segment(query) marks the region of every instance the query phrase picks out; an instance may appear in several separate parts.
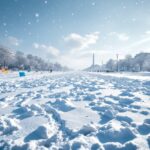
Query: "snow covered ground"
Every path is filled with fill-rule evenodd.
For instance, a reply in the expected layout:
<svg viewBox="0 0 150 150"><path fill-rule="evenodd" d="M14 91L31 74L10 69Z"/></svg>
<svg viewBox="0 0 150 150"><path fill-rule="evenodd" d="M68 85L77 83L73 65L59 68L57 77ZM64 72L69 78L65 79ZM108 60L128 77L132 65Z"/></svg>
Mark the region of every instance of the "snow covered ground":
<svg viewBox="0 0 150 150"><path fill-rule="evenodd" d="M35 73L31 72L25 77L20 78L17 73L10 73L6 75L0 74L0 149L10 149L17 150L22 149L41 150L50 149L75 150L79 149L86 150L92 149L93 150L146 150L150 149L150 76L124 74L117 74L77 72L59 73L48 73L41 72Z"/></svg>

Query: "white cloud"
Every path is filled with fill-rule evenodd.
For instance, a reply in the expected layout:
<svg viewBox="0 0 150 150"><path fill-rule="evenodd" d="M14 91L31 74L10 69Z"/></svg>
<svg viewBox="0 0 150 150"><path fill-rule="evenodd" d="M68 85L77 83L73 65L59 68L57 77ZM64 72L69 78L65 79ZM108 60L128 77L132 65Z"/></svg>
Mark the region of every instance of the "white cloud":
<svg viewBox="0 0 150 150"><path fill-rule="evenodd" d="M33 43L33 47L36 49L46 51L44 52L54 57L57 57L60 53L60 51L56 48L52 46L50 46L43 44Z"/></svg>
<svg viewBox="0 0 150 150"><path fill-rule="evenodd" d="M149 30L144 33L148 35L150 34L150 30Z"/></svg>
<svg viewBox="0 0 150 150"><path fill-rule="evenodd" d="M70 68L79 69L83 69L90 66L92 63L92 56L94 52L95 54L96 62L97 64L101 64L103 62L105 63L108 59L109 58L114 58L115 60L116 54L117 52L113 50L113 51L98 49L100 50L94 50L90 48L90 45L95 44L97 41L99 37L99 32L94 32L94 33L83 35L85 36L82 36L76 33L72 33L64 38L65 42L67 43L70 48L68 51L60 55L62 56L59 57L59 61L61 64L69 66Z"/></svg>
<svg viewBox="0 0 150 150"><path fill-rule="evenodd" d="M92 54L92 51L88 49L91 45L96 43L99 38L99 32L93 32L95 33L85 34L84 36L80 36L82 35L76 33L72 33L65 37L64 36L64 41L65 41L67 45L70 49L66 52L62 54L61 55L59 61L60 62L63 64L73 68L76 69L83 68L81 69L86 68L84 67L88 65L91 64L86 62L89 62L89 54L87 58L87 51L90 51Z"/></svg>
<svg viewBox="0 0 150 150"><path fill-rule="evenodd" d="M65 41L71 50L81 50L87 48L91 45L96 43L99 37L99 32L93 32L95 33L87 34L84 36L82 36L76 33L72 33L69 35L65 37L64 38Z"/></svg>
<svg viewBox="0 0 150 150"><path fill-rule="evenodd" d="M13 36L9 36L7 40L9 44L13 45L14 46L19 46L20 45L22 41L17 38Z"/></svg>
<svg viewBox="0 0 150 150"><path fill-rule="evenodd" d="M112 32L108 34L111 36L115 36L116 37L121 41L128 41L129 40L129 36L125 33L122 33Z"/></svg>

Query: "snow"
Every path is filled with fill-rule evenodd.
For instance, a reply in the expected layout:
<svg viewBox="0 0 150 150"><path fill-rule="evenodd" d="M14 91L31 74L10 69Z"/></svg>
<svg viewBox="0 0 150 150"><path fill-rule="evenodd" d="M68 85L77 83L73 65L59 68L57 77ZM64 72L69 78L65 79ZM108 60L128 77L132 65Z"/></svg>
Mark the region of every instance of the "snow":
<svg viewBox="0 0 150 150"><path fill-rule="evenodd" d="M86 105L87 102L82 102L76 101L78 102L73 102L75 108L72 110L65 113L60 113L62 119L65 120L66 124L66 126L70 129L75 130L79 130L85 125L87 125L91 123L98 123L99 119L100 119L98 113L88 108Z"/></svg>
<svg viewBox="0 0 150 150"><path fill-rule="evenodd" d="M39 17L39 13L35 13L35 17L38 18Z"/></svg>
<svg viewBox="0 0 150 150"><path fill-rule="evenodd" d="M130 73L127 73L123 72L121 73L100 73L103 75L107 75L115 77L123 77L131 79L135 79L136 81L136 79L141 80L150 80L150 73L148 72L143 72L135 73L137 72L133 73L134 72Z"/></svg>
<svg viewBox="0 0 150 150"><path fill-rule="evenodd" d="M18 72L10 72L6 74L0 73L0 149L35 149L39 150L54 149L74 149L72 150L81 149L86 150L93 149L110 150L133 149L146 150L150 149L150 78L149 73L129 73L99 73L77 72L26 72L26 77L19 77Z"/></svg>
<svg viewBox="0 0 150 150"><path fill-rule="evenodd" d="M47 4L48 2L49 1L45 0L44 3Z"/></svg>

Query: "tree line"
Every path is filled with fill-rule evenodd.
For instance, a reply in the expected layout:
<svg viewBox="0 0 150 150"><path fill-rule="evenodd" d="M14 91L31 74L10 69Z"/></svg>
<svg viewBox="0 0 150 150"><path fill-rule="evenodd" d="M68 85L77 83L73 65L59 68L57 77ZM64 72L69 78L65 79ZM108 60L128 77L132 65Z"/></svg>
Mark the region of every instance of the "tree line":
<svg viewBox="0 0 150 150"><path fill-rule="evenodd" d="M17 52L13 52L7 48L0 46L0 68L7 68L13 70L26 70L31 71L29 70L40 71L48 71L52 70L57 71L64 71L68 70L68 68L60 65L59 63L50 63L45 61L41 58L37 56L34 56L30 54L26 55L22 52L18 51Z"/></svg>
<svg viewBox="0 0 150 150"><path fill-rule="evenodd" d="M115 60L111 59L104 65L102 67L106 69L108 71L128 71L132 72L145 71L150 71L150 53L138 53L140 54L136 54L133 58L131 55L127 55L124 59L119 60Z"/></svg>

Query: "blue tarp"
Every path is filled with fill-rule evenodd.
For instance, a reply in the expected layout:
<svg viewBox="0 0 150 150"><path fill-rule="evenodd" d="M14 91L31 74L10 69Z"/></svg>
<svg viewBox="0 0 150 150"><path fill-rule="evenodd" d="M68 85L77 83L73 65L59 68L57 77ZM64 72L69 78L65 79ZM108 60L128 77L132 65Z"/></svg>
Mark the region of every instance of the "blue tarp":
<svg viewBox="0 0 150 150"><path fill-rule="evenodd" d="M25 76L25 72L21 71L19 73L20 78L21 77Z"/></svg>

